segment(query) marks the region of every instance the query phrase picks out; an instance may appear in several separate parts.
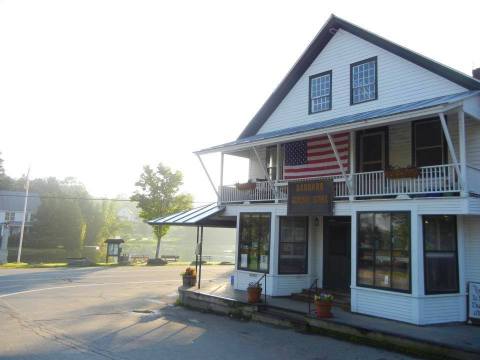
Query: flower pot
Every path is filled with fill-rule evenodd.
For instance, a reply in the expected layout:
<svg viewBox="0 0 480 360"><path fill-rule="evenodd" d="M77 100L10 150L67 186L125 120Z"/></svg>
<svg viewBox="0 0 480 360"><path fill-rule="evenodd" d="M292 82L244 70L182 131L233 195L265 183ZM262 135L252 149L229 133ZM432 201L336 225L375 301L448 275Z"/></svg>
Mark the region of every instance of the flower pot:
<svg viewBox="0 0 480 360"><path fill-rule="evenodd" d="M247 288L248 299L248 303L256 303L260 302L261 292L262 294L262 288L258 287L254 287L250 288Z"/></svg>
<svg viewBox="0 0 480 360"><path fill-rule="evenodd" d="M182 276L183 282L183 286L186 287L192 287L196 285L196 276L188 275L184 275Z"/></svg>
<svg viewBox="0 0 480 360"><path fill-rule="evenodd" d="M330 301L317 301L315 305L316 305L316 309L317 317L320 318L329 318L333 316L331 312L332 302Z"/></svg>

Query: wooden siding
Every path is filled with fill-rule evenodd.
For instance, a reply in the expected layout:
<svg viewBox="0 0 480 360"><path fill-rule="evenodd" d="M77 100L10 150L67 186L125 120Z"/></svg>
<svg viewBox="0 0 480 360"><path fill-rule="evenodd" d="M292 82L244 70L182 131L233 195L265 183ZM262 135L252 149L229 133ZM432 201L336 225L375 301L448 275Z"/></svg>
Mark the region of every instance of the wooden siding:
<svg viewBox="0 0 480 360"><path fill-rule="evenodd" d="M476 216L464 216L464 224L465 238L464 242L465 252L465 281L467 282L471 281L480 282L480 218Z"/></svg>
<svg viewBox="0 0 480 360"><path fill-rule="evenodd" d="M400 294L392 292L385 292L368 289L363 289L356 287L358 288L352 288L352 311L364 314L370 315L401 321L412 323L416 323L413 315L414 303L414 299L409 295Z"/></svg>
<svg viewBox="0 0 480 360"><path fill-rule="evenodd" d="M466 321L466 301L465 296L457 295L450 295L448 296L436 296L426 297L419 299L419 312L420 316L419 323L421 325L425 325L451 322Z"/></svg>
<svg viewBox="0 0 480 360"><path fill-rule="evenodd" d="M349 33L343 30L339 30L322 52L303 75L261 128L260 133L316 122L337 117L407 103L465 91L466 89L448 80ZM350 63L378 56L378 100L350 106ZM333 87L332 94L332 110L316 114L308 115L308 77L321 72L332 70Z"/></svg>

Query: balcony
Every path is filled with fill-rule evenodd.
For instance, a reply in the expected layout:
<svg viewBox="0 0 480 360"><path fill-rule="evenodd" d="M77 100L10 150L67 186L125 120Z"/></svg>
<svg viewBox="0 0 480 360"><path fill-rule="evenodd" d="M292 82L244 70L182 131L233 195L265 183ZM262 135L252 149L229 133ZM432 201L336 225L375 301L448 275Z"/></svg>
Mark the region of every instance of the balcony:
<svg viewBox="0 0 480 360"><path fill-rule="evenodd" d="M442 165L422 167L418 168L418 177L392 178L382 171L367 172L348 174L346 180L342 175L300 179L296 179L291 181L306 181L314 179L332 179L334 184L334 199L339 200L352 198L357 199L386 198L404 195L419 197L432 197L446 195L456 195L463 191L463 186L457 174L459 167L455 164ZM220 186L219 201L224 204L234 203L277 202L283 202L287 200L288 194L288 181L269 182L265 181L257 181L246 186L230 185ZM468 177L472 180L472 186L480 181L480 170L469 166ZM347 182L351 184L350 191Z"/></svg>

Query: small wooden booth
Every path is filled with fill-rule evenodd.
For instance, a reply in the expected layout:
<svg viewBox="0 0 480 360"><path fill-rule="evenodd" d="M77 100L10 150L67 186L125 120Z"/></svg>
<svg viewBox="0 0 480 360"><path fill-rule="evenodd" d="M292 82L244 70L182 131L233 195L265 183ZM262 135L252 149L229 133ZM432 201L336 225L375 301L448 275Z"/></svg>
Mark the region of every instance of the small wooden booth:
<svg viewBox="0 0 480 360"><path fill-rule="evenodd" d="M106 263L108 263L110 257L116 258L117 262L118 262L121 255L121 251L122 249L121 244L123 244L124 240L120 238L115 238L111 239L104 240L107 245L106 259Z"/></svg>

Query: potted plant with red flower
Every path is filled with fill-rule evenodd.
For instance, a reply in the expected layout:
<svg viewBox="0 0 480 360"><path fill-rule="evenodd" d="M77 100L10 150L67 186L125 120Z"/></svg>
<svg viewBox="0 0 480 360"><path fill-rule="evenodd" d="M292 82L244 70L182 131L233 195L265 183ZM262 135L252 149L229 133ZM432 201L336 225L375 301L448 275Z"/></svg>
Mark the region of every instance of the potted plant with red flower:
<svg viewBox="0 0 480 360"><path fill-rule="evenodd" d="M183 286L186 287L191 287L196 285L196 272L194 268L188 267L184 270L186 271L181 274L183 282Z"/></svg>
<svg viewBox="0 0 480 360"><path fill-rule="evenodd" d="M262 289L261 285L257 282L250 282L247 289L248 299L248 303L256 303L260 302L261 295L262 291Z"/></svg>
<svg viewBox="0 0 480 360"><path fill-rule="evenodd" d="M318 319L319 318L329 318L333 316L331 312L331 309L334 298L331 294L323 293L321 293L314 296L314 302L316 306L316 311Z"/></svg>

